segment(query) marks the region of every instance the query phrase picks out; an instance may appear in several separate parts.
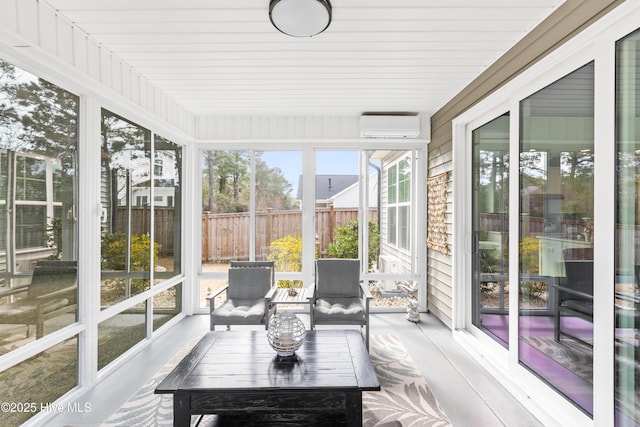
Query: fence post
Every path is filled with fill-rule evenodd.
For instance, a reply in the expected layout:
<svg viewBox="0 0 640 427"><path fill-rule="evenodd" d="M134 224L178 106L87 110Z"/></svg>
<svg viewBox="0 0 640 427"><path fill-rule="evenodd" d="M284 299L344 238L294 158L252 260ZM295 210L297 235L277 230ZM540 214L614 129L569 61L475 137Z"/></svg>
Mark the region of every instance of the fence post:
<svg viewBox="0 0 640 427"><path fill-rule="evenodd" d="M329 205L329 242L327 242L327 244L333 242L334 238L334 230L336 223L336 215L333 202L332 200Z"/></svg>
<svg viewBox="0 0 640 427"><path fill-rule="evenodd" d="M272 217L273 208L267 208L267 217L265 235L266 233L265 240L265 246L270 248L272 236L272 227L273 215Z"/></svg>
<svg viewBox="0 0 640 427"><path fill-rule="evenodd" d="M202 230L203 240L202 257L202 261L205 262L208 260L209 252L209 240L210 242L209 233L209 211L204 211L202 217Z"/></svg>

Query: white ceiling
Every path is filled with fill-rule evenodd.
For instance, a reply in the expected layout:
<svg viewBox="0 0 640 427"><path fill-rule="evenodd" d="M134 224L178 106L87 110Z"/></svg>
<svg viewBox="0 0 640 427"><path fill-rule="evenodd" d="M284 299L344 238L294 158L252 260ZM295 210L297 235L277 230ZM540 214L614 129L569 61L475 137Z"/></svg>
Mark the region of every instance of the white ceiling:
<svg viewBox="0 0 640 427"><path fill-rule="evenodd" d="M278 32L270 23L268 16L269 0L45 0L63 16L156 85L188 110L197 115L276 115L359 114L366 111L412 111L433 114L564 1L557 0L333 0L333 21L325 32L311 38L294 38Z"/></svg>

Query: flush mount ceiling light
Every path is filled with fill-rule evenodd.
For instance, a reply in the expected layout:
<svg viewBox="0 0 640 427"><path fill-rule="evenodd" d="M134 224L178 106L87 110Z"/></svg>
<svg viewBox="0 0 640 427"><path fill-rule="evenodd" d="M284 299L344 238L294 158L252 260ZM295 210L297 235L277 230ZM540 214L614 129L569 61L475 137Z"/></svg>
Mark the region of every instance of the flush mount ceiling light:
<svg viewBox="0 0 640 427"><path fill-rule="evenodd" d="M324 31L330 25L332 14L332 8L329 0L271 0L269 8L269 16L272 23L278 30L285 34L296 37L308 37L316 35Z"/></svg>

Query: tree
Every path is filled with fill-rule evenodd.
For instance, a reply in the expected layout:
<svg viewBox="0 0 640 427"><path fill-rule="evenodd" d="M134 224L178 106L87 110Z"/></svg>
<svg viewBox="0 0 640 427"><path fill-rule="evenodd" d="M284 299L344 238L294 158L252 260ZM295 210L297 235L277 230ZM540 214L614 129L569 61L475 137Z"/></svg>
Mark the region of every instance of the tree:
<svg viewBox="0 0 640 427"><path fill-rule="evenodd" d="M277 167L271 168L261 159L258 156L255 160L256 176L256 210L263 211L269 208L281 210L287 210L291 208L290 195L292 187L284 177L281 170Z"/></svg>
<svg viewBox="0 0 640 427"><path fill-rule="evenodd" d="M594 181L593 183L594 160L592 152L585 152L575 151L563 153L562 158L562 193L563 197L562 208L562 212L568 217L572 216L576 220L585 217L593 217L593 201Z"/></svg>
<svg viewBox="0 0 640 427"><path fill-rule="evenodd" d="M249 201L248 197L250 152L246 151L209 151L205 152L206 173L203 177L203 209L213 213L227 213L248 211Z"/></svg>
<svg viewBox="0 0 640 427"><path fill-rule="evenodd" d="M17 85L15 75L15 67L10 63L0 60L0 147L7 149L16 149L15 144L20 140L17 136L21 130L20 119L16 109L17 103L16 97L17 91Z"/></svg>
<svg viewBox="0 0 640 427"><path fill-rule="evenodd" d="M78 133L78 97L42 79L19 84L16 95L18 104L25 113L20 116L24 132L21 136L22 140L29 145L30 150L56 157L61 161L63 171L75 170L75 162Z"/></svg>
<svg viewBox="0 0 640 427"><path fill-rule="evenodd" d="M205 151L203 162L204 171L203 176L203 209L213 213L222 213L245 212L249 210L250 183L250 169L251 151ZM281 209L290 209L290 194L292 190L291 185L287 182L279 168L271 168L259 157L260 153L255 154L256 209L260 211L268 208Z"/></svg>

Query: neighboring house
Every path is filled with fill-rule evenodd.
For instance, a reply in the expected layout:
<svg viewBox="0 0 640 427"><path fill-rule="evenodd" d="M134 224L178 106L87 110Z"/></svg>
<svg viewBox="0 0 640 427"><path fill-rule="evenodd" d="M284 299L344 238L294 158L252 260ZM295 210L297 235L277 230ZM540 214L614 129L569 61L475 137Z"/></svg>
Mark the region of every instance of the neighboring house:
<svg viewBox="0 0 640 427"><path fill-rule="evenodd" d="M328 207L334 200L334 206L337 207L335 204L335 198L346 189L358 183L358 175L316 175L316 207ZM302 196L303 178L301 174L298 183L298 188L296 201L299 205L302 201ZM339 202L342 206L339 207L351 207L358 206L357 196L356 195L355 203L350 205L345 205L345 201Z"/></svg>
<svg viewBox="0 0 640 427"><path fill-rule="evenodd" d="M158 207L169 207L174 206L175 198L175 169L176 161L174 156L165 154L168 152L164 151L161 153L156 153L153 164L154 190L154 205ZM151 197L149 171L150 166L148 157L144 156L133 159L128 162L130 165L130 178L132 205L139 206L150 205ZM126 177L119 174L118 187L119 185L118 201L118 205L122 206L126 205L127 192L125 191L126 187Z"/></svg>
<svg viewBox="0 0 640 427"><path fill-rule="evenodd" d="M53 242L49 241L48 229L54 216L63 220L62 226L66 227L73 215L73 207L65 206L60 199L63 184L61 181L63 176L59 160L54 157L17 152L10 150L0 150L0 182L4 185L0 207L4 213L0 218L0 223L5 230L9 227L13 230L8 233L9 241L4 241L0 251L0 260L4 263L7 259L6 247L15 248L15 265L8 263L10 271L14 269L19 272L32 272L36 261L51 254ZM68 254L71 247L58 248Z"/></svg>
<svg viewBox="0 0 640 427"><path fill-rule="evenodd" d="M170 179L154 179L154 206L159 207L171 207L175 206L175 187L174 180ZM146 180L136 185L132 188L133 204L135 206L141 206L150 205L150 180Z"/></svg>
<svg viewBox="0 0 640 427"><path fill-rule="evenodd" d="M411 226L413 222L411 218L412 186L411 160L410 151L383 151L378 154L382 172L381 187L380 234L380 253L378 267L380 273L402 274L411 272ZM393 291L397 289L395 280L382 280L382 285L386 291Z"/></svg>
<svg viewBox="0 0 640 427"><path fill-rule="evenodd" d="M351 208L359 206L359 182L356 182L329 198L335 208ZM378 199L378 181L377 174L374 173L369 176L369 188L368 199L370 208L376 208L378 205L377 201Z"/></svg>

